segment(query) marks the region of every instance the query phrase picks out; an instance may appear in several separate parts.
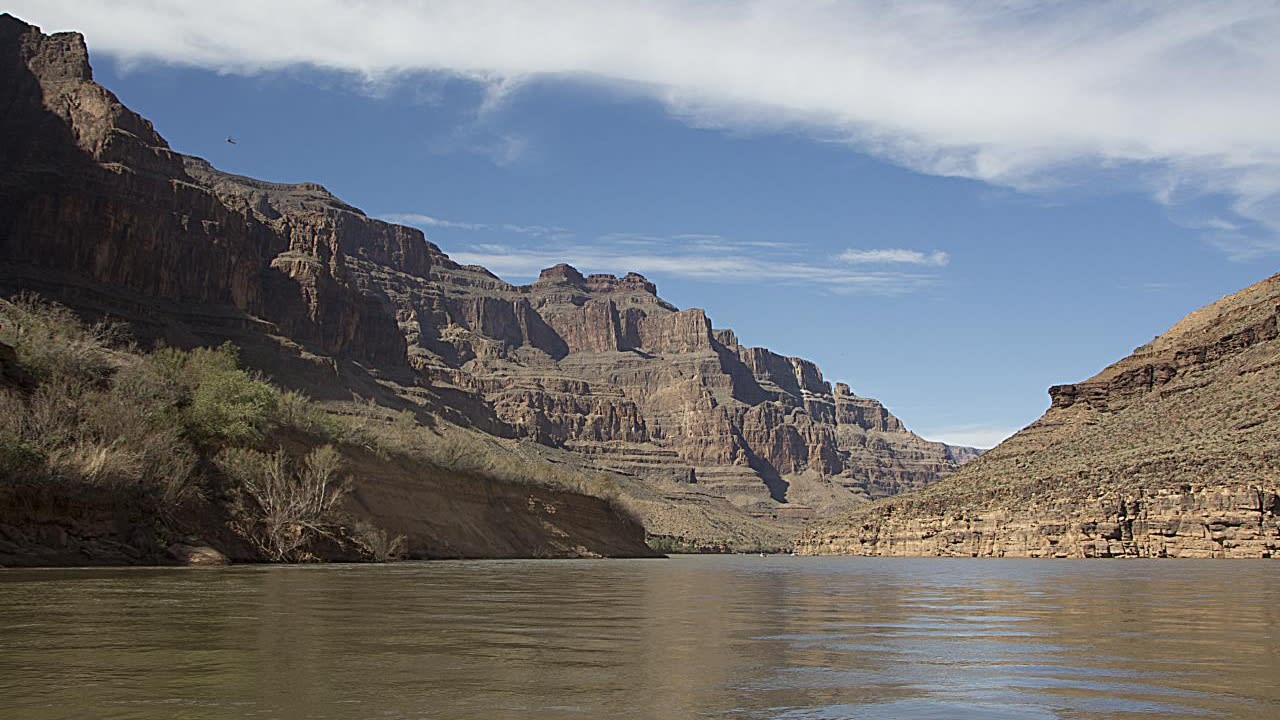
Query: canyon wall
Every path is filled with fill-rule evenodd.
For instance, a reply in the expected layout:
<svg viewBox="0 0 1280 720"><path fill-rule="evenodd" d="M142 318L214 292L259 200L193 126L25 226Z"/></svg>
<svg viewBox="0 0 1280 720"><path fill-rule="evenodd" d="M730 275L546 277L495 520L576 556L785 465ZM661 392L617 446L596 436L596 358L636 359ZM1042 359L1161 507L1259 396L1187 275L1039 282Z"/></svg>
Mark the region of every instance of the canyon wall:
<svg viewBox="0 0 1280 720"><path fill-rule="evenodd" d="M883 501L809 528L796 544L801 553L1064 557L1273 557L1280 548L1280 274L1191 313L1163 335L1084 382L1050 388L1051 406L1042 418L941 483L911 496Z"/></svg>
<svg viewBox="0 0 1280 720"><path fill-rule="evenodd" d="M121 316L132 322L139 337L186 345L232 339L252 348L245 356L285 384L295 382L324 395L362 396L499 435L565 451L565 460L660 488L672 504L700 495L724 499L746 517L799 521L930 484L977 453L918 438L875 399L858 396L845 384L828 382L814 362L740 344L732 330L715 328L703 309L678 309L658 296L656 285L640 275L584 275L566 264L548 268L530 286L511 285L481 267L457 265L415 229L375 220L314 183L280 184L224 173L200 159L175 152L148 122L93 80L84 39L72 32L51 36L5 14L0 17L0 107L5 107L0 152L0 290L41 292L81 309Z"/></svg>

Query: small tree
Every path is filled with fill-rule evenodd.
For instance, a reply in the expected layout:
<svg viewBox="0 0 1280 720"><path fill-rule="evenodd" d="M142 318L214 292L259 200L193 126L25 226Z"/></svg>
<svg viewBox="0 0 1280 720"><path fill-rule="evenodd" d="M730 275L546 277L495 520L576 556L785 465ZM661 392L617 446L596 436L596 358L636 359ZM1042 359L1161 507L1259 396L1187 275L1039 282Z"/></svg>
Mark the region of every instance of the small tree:
<svg viewBox="0 0 1280 720"><path fill-rule="evenodd" d="M336 511L338 503L350 492L350 480L339 476L343 464L341 455L330 444L313 449L297 467L282 450L270 454L240 447L225 450L216 457L216 464L237 486L239 496L234 507L236 529L262 552L268 559L279 562L296 562L307 558L305 547L319 537L334 537L340 526Z"/></svg>
<svg viewBox="0 0 1280 720"><path fill-rule="evenodd" d="M378 563L389 562L401 559L407 551L407 541L404 535L390 533L384 529L366 522L356 523L352 539L370 561Z"/></svg>
<svg viewBox="0 0 1280 720"><path fill-rule="evenodd" d="M208 373L192 392L190 405L187 409L188 424L199 437L208 440L219 440L242 445L258 442L275 409L276 393L268 384L253 379L247 372L236 369Z"/></svg>

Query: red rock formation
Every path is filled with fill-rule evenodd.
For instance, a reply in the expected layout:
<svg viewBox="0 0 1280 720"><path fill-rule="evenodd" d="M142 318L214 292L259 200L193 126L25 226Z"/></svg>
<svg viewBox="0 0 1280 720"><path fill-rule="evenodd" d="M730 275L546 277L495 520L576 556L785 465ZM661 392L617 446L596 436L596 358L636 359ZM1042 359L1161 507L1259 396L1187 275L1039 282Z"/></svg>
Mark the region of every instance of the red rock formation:
<svg viewBox="0 0 1280 720"><path fill-rule="evenodd" d="M1280 555L1280 390L1280 274L1193 312L1164 334L1084 382L1050 388L1052 405L1043 417L942 482L909 496L888 499L811 528L798 542L802 553L1065 557L1272 557Z"/></svg>
<svg viewBox="0 0 1280 720"><path fill-rule="evenodd" d="M658 297L655 285L639 274L586 276L566 264L547 268L531 286L511 286L480 267L456 265L416 230L372 219L315 184L278 184L222 173L202 160L175 153L146 121L93 81L83 40L76 34L46 35L8 16L0 16L0 107L6 108L0 140L0 284L10 289L35 288L100 308L199 323L204 339L253 331L284 337L314 355L361 362L365 371L395 378L403 396L417 400L428 386L451 419L482 418L485 428L580 452L582 462L643 477L691 480L744 506L772 513L779 501L827 509L929 483L956 467L963 454L914 436L879 403L825 381L815 363L740 344L731 330L715 330L703 309L679 310Z"/></svg>

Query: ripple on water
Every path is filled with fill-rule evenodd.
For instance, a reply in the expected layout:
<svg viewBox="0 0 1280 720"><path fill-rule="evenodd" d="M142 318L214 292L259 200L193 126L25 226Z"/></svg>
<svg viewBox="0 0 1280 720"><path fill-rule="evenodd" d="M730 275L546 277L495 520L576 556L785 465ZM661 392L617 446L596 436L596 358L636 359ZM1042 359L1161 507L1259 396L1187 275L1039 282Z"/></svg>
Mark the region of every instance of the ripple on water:
<svg viewBox="0 0 1280 720"><path fill-rule="evenodd" d="M1280 625L1280 577L1270 564L1195 562L1141 563L963 562L729 558L682 558L664 561L421 563L382 567L236 568L197 571L137 570L2 571L0 582L0 718L229 718L585 718L677 720L700 717L901 719L1280 718L1280 655L1271 639Z"/></svg>

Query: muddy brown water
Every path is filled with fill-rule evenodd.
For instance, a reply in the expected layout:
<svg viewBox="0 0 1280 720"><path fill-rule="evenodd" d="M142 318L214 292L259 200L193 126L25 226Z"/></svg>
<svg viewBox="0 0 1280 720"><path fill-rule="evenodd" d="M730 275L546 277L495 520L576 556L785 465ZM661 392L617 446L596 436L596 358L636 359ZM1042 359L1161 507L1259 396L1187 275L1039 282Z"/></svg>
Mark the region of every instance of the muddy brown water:
<svg viewBox="0 0 1280 720"><path fill-rule="evenodd" d="M1280 565L1272 561L1035 561L830 559L745 556L661 560L436 562L375 566L240 567L221 569L0 570L0 718L537 718L770 718L803 719L1280 718Z"/></svg>

